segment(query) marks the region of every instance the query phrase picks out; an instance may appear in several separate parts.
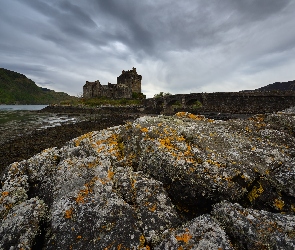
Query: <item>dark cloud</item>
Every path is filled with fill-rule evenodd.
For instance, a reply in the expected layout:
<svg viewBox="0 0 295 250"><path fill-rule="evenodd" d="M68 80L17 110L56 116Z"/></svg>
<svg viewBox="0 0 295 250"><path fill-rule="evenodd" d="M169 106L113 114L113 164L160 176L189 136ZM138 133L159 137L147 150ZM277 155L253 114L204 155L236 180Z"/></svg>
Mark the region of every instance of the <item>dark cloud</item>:
<svg viewBox="0 0 295 250"><path fill-rule="evenodd" d="M237 1L233 0L193 1L188 0L178 1L174 0L146 1L124 0L126 1L104 0L57 0L47 1L43 0L29 1L14 0L2 2L0 12L0 49L1 67L6 67L31 76L38 83L74 94L80 92L85 81L100 79L102 83L115 82L122 69L131 69L134 65L143 76L143 89L148 96L160 91L179 93L210 91L224 91L246 89L250 86L261 86L275 81L293 80L295 76L291 69L295 63L294 54L295 34L293 30L295 3L290 0Z"/></svg>

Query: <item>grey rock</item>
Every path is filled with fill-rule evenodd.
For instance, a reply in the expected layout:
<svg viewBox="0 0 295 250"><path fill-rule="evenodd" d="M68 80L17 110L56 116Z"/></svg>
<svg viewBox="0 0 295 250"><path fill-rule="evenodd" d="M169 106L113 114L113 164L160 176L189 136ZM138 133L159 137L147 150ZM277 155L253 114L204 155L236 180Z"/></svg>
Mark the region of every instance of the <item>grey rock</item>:
<svg viewBox="0 0 295 250"><path fill-rule="evenodd" d="M235 246L246 249L253 246L292 247L294 243L295 185L295 161L294 116L282 113L266 115L258 115L245 120L218 121L182 112L172 117L161 116L155 117L142 117L131 123L85 134L70 141L61 148L51 148L43 151L27 160L9 165L1 176L0 203L0 249L7 249L20 245L24 248L57 249L199 249L231 249ZM269 225L276 225L272 232L276 239L271 239L269 234L263 234ZM244 226L251 229L247 231ZM20 229L17 225L23 225Z"/></svg>
<svg viewBox="0 0 295 250"><path fill-rule="evenodd" d="M36 237L40 232L39 226L42 220L45 220L47 208L43 201L36 198L32 198L17 205L12 208L2 221L0 228L0 249L31 249Z"/></svg>
<svg viewBox="0 0 295 250"><path fill-rule="evenodd" d="M293 187L295 186L294 172L295 142L294 136L283 129L278 128L274 121L274 117L290 127L294 128L294 119L280 114L265 116L255 116L246 120L217 121L208 119L204 117L182 112L173 117L142 117L123 129L120 135L124 144L124 153L135 169L139 170L163 183L170 197L174 197L175 201L183 211L190 209L189 213L201 214L207 212L211 205L224 199L271 211L294 213L295 200Z"/></svg>
<svg viewBox="0 0 295 250"><path fill-rule="evenodd" d="M231 245L228 237L225 232L219 224L210 215L207 214L200 216L185 224L182 227L175 230L172 230L165 232L164 239L159 245L154 248L155 250L170 249L197 249L201 250L222 249L227 250L234 249Z"/></svg>
<svg viewBox="0 0 295 250"><path fill-rule="evenodd" d="M212 214L222 225L237 249L275 249L288 250L295 249L295 216L271 213L263 210L246 209L238 204L233 204L225 201L215 205Z"/></svg>

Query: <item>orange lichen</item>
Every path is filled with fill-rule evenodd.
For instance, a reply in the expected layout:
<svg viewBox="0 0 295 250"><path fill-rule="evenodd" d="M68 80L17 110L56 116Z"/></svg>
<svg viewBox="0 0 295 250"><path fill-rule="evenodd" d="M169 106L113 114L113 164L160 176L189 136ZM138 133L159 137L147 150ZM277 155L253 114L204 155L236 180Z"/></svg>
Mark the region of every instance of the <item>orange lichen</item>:
<svg viewBox="0 0 295 250"><path fill-rule="evenodd" d="M73 214L73 208L69 208L71 209L66 210L64 216L64 217L68 219L72 218Z"/></svg>
<svg viewBox="0 0 295 250"><path fill-rule="evenodd" d="M188 243L189 241L192 237L192 236L189 232L190 231L186 230L188 232L179 235L176 235L176 239L179 241L183 241L184 243Z"/></svg>
<svg viewBox="0 0 295 250"><path fill-rule="evenodd" d="M284 206L285 205L283 200L279 199L275 199L274 204L277 209L282 210Z"/></svg>
<svg viewBox="0 0 295 250"><path fill-rule="evenodd" d="M160 144L164 147L165 147L169 149L173 148L173 144L172 146L170 138L166 138L164 139L159 139Z"/></svg>
<svg viewBox="0 0 295 250"><path fill-rule="evenodd" d="M77 239L81 239L82 237L83 236L79 235L78 234Z"/></svg>
<svg viewBox="0 0 295 250"><path fill-rule="evenodd" d="M79 137L75 140L75 146L78 147L80 145L81 141L87 138L91 138L93 133L94 132L91 132L87 133Z"/></svg>
<svg viewBox="0 0 295 250"><path fill-rule="evenodd" d="M6 198L4 197L8 196L9 192L8 191L4 191L4 193L3 191L1 195L2 197L0 198Z"/></svg>
<svg viewBox="0 0 295 250"><path fill-rule="evenodd" d="M155 203L153 206L148 209L152 212L154 212L156 210L157 206Z"/></svg>
<svg viewBox="0 0 295 250"><path fill-rule="evenodd" d="M87 165L88 168L95 168L93 167L97 166L98 162L96 161L92 161L94 162L89 162Z"/></svg>
<svg viewBox="0 0 295 250"><path fill-rule="evenodd" d="M206 162L212 165L216 165L217 167L221 167L222 165L222 164L216 161L209 159L207 160L206 161Z"/></svg>
<svg viewBox="0 0 295 250"><path fill-rule="evenodd" d="M109 169L108 172L108 178L111 179L113 178L114 174L114 172Z"/></svg>
<svg viewBox="0 0 295 250"><path fill-rule="evenodd" d="M88 193L92 193L93 191L93 186L96 180L98 180L98 177L94 177L89 183L84 184L84 189L80 190L76 198L76 201L79 205L79 203L83 203L85 202L85 198L90 194Z"/></svg>
<svg viewBox="0 0 295 250"><path fill-rule="evenodd" d="M248 118L249 121L259 122L263 122L265 118L264 115L258 115Z"/></svg>
<svg viewBox="0 0 295 250"><path fill-rule="evenodd" d="M175 114L176 116L180 117L193 119L194 120L203 121L207 118L203 118L205 117L200 115L196 115L186 112L179 112Z"/></svg>
<svg viewBox="0 0 295 250"><path fill-rule="evenodd" d="M136 181L135 179L131 179L131 185L134 190Z"/></svg>
<svg viewBox="0 0 295 250"><path fill-rule="evenodd" d="M148 131L148 129L146 128L141 128L141 131L145 133L149 132Z"/></svg>

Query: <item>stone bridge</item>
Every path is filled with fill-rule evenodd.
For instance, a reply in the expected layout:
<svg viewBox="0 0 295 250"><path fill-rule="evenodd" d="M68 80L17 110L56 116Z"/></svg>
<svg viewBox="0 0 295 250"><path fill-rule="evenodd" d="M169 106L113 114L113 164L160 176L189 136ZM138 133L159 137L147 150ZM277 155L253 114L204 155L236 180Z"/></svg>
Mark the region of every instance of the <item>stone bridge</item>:
<svg viewBox="0 0 295 250"><path fill-rule="evenodd" d="M178 94L174 95L170 95L158 98L151 98L144 100L144 106L157 110L162 110L162 113L170 113L182 110L193 112L209 112L232 113L245 113L249 114L264 113L268 113L280 111L295 105L295 91L276 91L252 92L227 92L205 93Z"/></svg>

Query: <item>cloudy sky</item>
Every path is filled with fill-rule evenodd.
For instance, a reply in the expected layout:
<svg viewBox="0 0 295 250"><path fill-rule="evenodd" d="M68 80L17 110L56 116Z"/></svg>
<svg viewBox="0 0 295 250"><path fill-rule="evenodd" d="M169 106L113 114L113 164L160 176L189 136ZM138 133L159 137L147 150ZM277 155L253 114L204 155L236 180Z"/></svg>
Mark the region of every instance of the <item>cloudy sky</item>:
<svg viewBox="0 0 295 250"><path fill-rule="evenodd" d="M143 0L50 0L0 0L0 67L24 74L41 86L75 95L80 94L86 81L100 80L101 84L115 83L122 70L137 68L137 72L143 76L142 85L143 93L150 97L159 92L181 93L235 91L257 88L278 81L295 80L295 0L213 0L209 1L199 0Z"/></svg>

